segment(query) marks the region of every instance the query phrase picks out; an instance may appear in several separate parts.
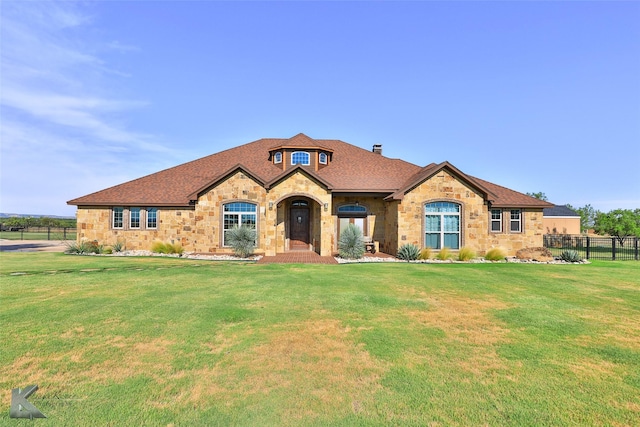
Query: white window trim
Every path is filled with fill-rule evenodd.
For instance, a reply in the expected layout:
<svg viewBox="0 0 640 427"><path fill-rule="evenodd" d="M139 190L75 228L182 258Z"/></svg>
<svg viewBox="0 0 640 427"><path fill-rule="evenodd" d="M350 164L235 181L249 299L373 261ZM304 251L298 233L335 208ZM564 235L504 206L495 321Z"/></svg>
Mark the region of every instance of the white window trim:
<svg viewBox="0 0 640 427"><path fill-rule="evenodd" d="M157 208L147 208L145 212L146 213L145 218L145 225L146 229L157 229L158 225L158 212L159 212ZM151 210L155 210L155 226L150 226L149 223L149 211Z"/></svg>
<svg viewBox="0 0 640 427"><path fill-rule="evenodd" d="M142 209L137 207L133 207L129 208L129 223L130 229L140 229L142 224ZM133 214L134 210L137 210L138 214L138 226L133 226Z"/></svg>
<svg viewBox="0 0 640 427"><path fill-rule="evenodd" d="M282 163L282 152L276 152L274 155L274 164L278 164Z"/></svg>
<svg viewBox="0 0 640 427"><path fill-rule="evenodd" d="M318 160L320 164L326 165L328 162L328 157L326 153L319 153L319 160Z"/></svg>
<svg viewBox="0 0 640 427"><path fill-rule="evenodd" d="M523 229L522 225L523 223L523 213L522 209L510 209L509 214L509 232L512 233L522 233ZM518 225L518 230L513 230L511 225L515 223L519 224ZM518 212L518 219L513 219L512 216L514 212Z"/></svg>
<svg viewBox="0 0 640 427"><path fill-rule="evenodd" d="M495 233L502 233L503 229L503 211L500 209L491 209L489 210L490 222L490 232ZM493 219L493 211L498 211L500 215L498 219ZM498 230L494 230L493 227L493 223L496 222L500 225Z"/></svg>
<svg viewBox="0 0 640 427"><path fill-rule="evenodd" d="M422 234L425 247L426 247L426 240L427 236L426 225L426 216L440 216L440 221L441 227L439 233L439 242L440 248L433 248L436 249L441 249L446 247L444 240L445 240L445 234L455 234L451 232L446 233L444 229L445 225L445 216L458 216L458 231L455 233L458 237L458 249L448 248L457 251L463 246L463 226L462 222L463 218L463 206L461 203L450 201L440 201L439 200L428 202L423 204L423 230ZM426 207L431 204L440 202L445 203L450 203L458 206L458 212L434 212L426 211ZM437 234L432 232L431 234Z"/></svg>
<svg viewBox="0 0 640 427"><path fill-rule="evenodd" d="M231 246L227 244L225 240L225 231L228 229L225 229L225 215L231 215L238 216L238 225L242 225L242 215L246 215L251 214L255 216L255 226L256 238L255 245L258 246L258 228L259 224L258 209L258 204L250 201L240 200L234 201L229 201L222 204L222 224L221 228L222 232L221 238L222 242L222 247L227 248ZM249 211L227 212L224 210L225 206L234 203L246 203L255 206L255 211Z"/></svg>
<svg viewBox="0 0 640 427"><path fill-rule="evenodd" d="M309 152L303 151L296 151L291 153L291 165L295 165L299 164L305 166L309 166L311 157ZM300 154L305 154L307 158L307 162L305 163L293 163L294 155L299 153Z"/></svg>
<svg viewBox="0 0 640 427"><path fill-rule="evenodd" d="M111 223L112 229L115 229L120 230L124 229L124 208L122 207L113 207L112 210L111 219ZM116 226L116 212L120 212L120 222L121 222L120 226Z"/></svg>

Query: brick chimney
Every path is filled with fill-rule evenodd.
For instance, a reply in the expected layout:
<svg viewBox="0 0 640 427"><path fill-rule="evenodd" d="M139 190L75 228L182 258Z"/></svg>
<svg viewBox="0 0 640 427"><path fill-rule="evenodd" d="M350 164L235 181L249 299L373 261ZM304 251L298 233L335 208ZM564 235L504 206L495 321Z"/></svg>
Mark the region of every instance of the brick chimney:
<svg viewBox="0 0 640 427"><path fill-rule="evenodd" d="M373 153L380 154L381 156L382 152L382 145L380 144L374 144L372 150Z"/></svg>

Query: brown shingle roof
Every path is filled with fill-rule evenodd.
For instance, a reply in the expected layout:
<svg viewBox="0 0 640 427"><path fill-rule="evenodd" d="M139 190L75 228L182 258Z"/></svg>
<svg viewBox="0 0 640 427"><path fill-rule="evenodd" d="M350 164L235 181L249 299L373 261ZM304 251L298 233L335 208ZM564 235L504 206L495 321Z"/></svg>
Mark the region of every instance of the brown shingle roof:
<svg viewBox="0 0 640 427"><path fill-rule="evenodd" d="M362 192L395 193L409 186L433 172L433 169L444 165L451 168L462 178L496 196L495 202L518 203L510 206L534 206L538 200L502 187L465 175L446 162L439 165L430 165L424 168L402 160L389 158L338 140L315 140L301 133L289 139L262 139L217 153L69 201L69 205L88 206L188 206L202 192L237 170L242 170L267 187L273 184L296 168L302 168L311 176L334 192ZM294 166L283 172L281 165L274 165L269 158L270 151L279 147L290 147L325 150L333 153L331 163L315 172L311 167Z"/></svg>

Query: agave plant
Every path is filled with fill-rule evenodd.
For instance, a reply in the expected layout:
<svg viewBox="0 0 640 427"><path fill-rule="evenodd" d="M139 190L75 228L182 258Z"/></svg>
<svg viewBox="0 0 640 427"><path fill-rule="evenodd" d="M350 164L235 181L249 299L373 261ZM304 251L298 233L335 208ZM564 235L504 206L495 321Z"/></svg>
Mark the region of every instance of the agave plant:
<svg viewBox="0 0 640 427"><path fill-rule="evenodd" d="M560 257L563 261L570 262L577 262L581 261L581 258L579 254L576 250L566 250L561 253Z"/></svg>
<svg viewBox="0 0 640 427"><path fill-rule="evenodd" d="M397 254L397 258L407 261L416 260L420 255L420 250L418 246L414 244L403 244L398 250Z"/></svg>

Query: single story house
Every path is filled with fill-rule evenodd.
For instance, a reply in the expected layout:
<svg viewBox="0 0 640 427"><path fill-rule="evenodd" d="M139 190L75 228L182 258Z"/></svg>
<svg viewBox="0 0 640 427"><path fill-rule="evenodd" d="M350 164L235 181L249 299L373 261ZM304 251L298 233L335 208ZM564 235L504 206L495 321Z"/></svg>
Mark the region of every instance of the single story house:
<svg viewBox="0 0 640 427"><path fill-rule="evenodd" d="M560 205L553 205L555 206L543 209L543 226L546 234L558 234L579 235L581 232L580 227L581 219L580 215L573 210L566 206Z"/></svg>
<svg viewBox="0 0 640 427"><path fill-rule="evenodd" d="M502 247L509 255L524 247L541 247L544 231L543 210L552 204L466 174L447 161L422 167L403 160L383 157L381 145L376 145L369 151L339 140L313 139L302 133L288 139L261 139L72 200L68 204L77 206L78 239L96 240L106 245L125 240L127 249L149 249L154 241L179 243L188 251L203 253L232 253L225 238L227 231L241 224L256 229L256 253L269 256L293 250L314 251L325 257L337 253L339 234L349 224L354 224L384 252L394 255L405 242L436 249L447 247L454 251L464 247L471 248L481 255L493 247Z"/></svg>

